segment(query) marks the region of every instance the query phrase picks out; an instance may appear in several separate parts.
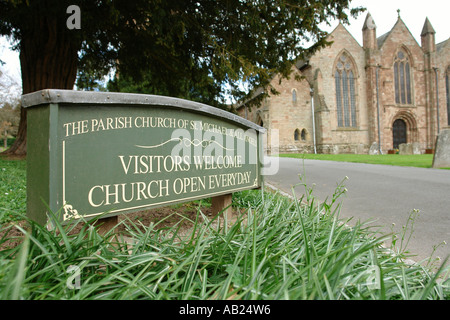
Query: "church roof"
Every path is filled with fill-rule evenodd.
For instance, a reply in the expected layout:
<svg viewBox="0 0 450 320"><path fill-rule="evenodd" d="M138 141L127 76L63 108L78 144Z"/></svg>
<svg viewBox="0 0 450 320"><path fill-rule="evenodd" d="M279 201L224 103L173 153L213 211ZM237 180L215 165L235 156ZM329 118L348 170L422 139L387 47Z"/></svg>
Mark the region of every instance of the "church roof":
<svg viewBox="0 0 450 320"><path fill-rule="evenodd" d="M378 49L379 48L380 49L384 44L394 30L398 28L403 28L407 30L412 39L417 43L417 41L414 37L411 32L402 19L401 19L399 10L397 10L399 13L397 21L393 27L390 31L377 38ZM432 30L431 24L429 24L431 28Z"/></svg>
<svg viewBox="0 0 450 320"><path fill-rule="evenodd" d="M448 38L448 39L444 41L437 44L436 45L436 51L438 52L443 49L448 45L450 45L450 38Z"/></svg>
<svg viewBox="0 0 450 320"><path fill-rule="evenodd" d="M381 48L385 41L388 37L390 34L392 30L388 32L381 36L377 38L377 42L378 48Z"/></svg>

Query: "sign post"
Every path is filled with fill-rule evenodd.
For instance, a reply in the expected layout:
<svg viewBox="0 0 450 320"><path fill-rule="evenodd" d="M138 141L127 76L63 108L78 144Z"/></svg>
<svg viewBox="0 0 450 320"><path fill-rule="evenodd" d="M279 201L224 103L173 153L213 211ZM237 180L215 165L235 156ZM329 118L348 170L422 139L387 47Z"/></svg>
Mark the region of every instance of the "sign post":
<svg viewBox="0 0 450 320"><path fill-rule="evenodd" d="M134 94L90 92L48 89L23 96L23 106L27 108L28 121L27 154L27 215L40 224L48 223L48 210L52 211L62 224L81 218L88 220L100 217L113 217L120 214L204 198L211 197L216 212L231 206L231 194L238 191L257 188L262 185L261 166L262 153L261 144L264 129L234 114L203 104L168 97Z"/></svg>
<svg viewBox="0 0 450 320"><path fill-rule="evenodd" d="M213 214L217 214L221 212L223 209L223 215L227 217L229 222L231 220L232 216L232 210L231 206L232 202L232 194L225 194L225 195L213 197L211 200L212 202L212 210Z"/></svg>

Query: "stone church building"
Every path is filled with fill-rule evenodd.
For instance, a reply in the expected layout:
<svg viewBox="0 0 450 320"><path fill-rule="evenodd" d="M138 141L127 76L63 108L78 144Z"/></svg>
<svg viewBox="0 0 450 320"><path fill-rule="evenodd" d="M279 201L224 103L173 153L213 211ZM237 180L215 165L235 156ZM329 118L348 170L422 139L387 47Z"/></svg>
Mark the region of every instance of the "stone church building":
<svg viewBox="0 0 450 320"><path fill-rule="evenodd" d="M418 153L432 153L439 130L450 128L450 39L436 44L435 31L427 18L421 34L421 44L416 41L399 15L397 22L389 32L378 37L375 23L369 12L366 17L363 29L363 43L362 47L341 23L329 35L329 41L333 41L332 45L321 50L307 60L297 62L289 80L283 79L280 85L278 76L274 76L271 85L281 94L268 96L259 108L249 108L244 103L236 109L241 116L267 128L266 147L269 153L368 153L371 146L383 153L393 152L401 143L412 143ZM302 76L302 81L295 80L295 75Z"/></svg>

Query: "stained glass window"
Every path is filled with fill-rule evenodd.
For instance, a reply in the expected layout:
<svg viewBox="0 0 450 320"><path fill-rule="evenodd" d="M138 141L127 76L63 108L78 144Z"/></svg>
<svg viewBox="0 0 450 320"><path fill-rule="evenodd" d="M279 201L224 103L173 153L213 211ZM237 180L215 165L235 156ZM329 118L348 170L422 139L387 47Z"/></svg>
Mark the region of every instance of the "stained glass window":
<svg viewBox="0 0 450 320"><path fill-rule="evenodd" d="M355 91L355 81L352 70L349 73L350 93L351 115L352 123L352 127L356 127L356 110Z"/></svg>
<svg viewBox="0 0 450 320"><path fill-rule="evenodd" d="M335 75L336 97L338 127L357 127L356 112L356 84L354 75L353 66L348 56L345 53L340 56L336 66Z"/></svg>
<svg viewBox="0 0 450 320"><path fill-rule="evenodd" d="M411 76L410 62L407 54L400 50L395 57L394 68L394 75L395 97L395 104L412 104Z"/></svg>
<svg viewBox="0 0 450 320"><path fill-rule="evenodd" d="M335 74L336 90L337 110L337 114L338 126L341 127L343 126L342 107L341 80L341 75L337 70Z"/></svg>
<svg viewBox="0 0 450 320"><path fill-rule="evenodd" d="M411 94L410 71L410 67L409 63L406 63L405 65L405 69L406 75L405 73L406 81L406 91L407 103L409 104L413 103L411 101Z"/></svg>
<svg viewBox="0 0 450 320"><path fill-rule="evenodd" d="M394 69L395 87L395 101L398 105L400 102L400 97L399 90L400 92L399 85L399 77L398 64L397 61L394 65Z"/></svg>

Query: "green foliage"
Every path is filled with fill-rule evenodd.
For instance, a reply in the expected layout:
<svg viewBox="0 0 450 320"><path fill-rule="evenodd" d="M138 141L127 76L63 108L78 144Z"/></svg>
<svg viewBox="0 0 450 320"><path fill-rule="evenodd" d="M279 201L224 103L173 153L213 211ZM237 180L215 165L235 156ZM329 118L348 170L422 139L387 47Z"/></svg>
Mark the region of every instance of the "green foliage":
<svg viewBox="0 0 450 320"><path fill-rule="evenodd" d="M239 101L247 96L252 96L253 92L248 93L241 86L242 82L248 84L251 91L267 86L275 73L280 73L285 77L289 76L294 59L300 59L327 45L326 34L319 27L320 23L336 18L348 21L349 1L318 1L312 3L308 1L244 1L236 0L220 1L203 0L199 1L186 1L152 2L150 6L139 0L139 7L143 9L138 16L129 14L126 27L121 30L121 39L132 38L133 46L124 44L118 52L119 80L116 80L115 87L122 91L131 89L126 83L131 82L150 93L164 94L191 99L218 106L223 103L223 96L226 92ZM304 39L317 41L313 47L306 48L301 44ZM356 15L361 9L352 9L349 14ZM120 78L124 77L123 90ZM263 98L259 96L255 102Z"/></svg>
<svg viewBox="0 0 450 320"><path fill-rule="evenodd" d="M120 77L112 86L119 91L132 91L134 85L137 91L156 94L163 94L191 99L219 106L223 105L225 92L240 100L248 94L241 86L242 82L248 83L251 90L266 86L276 72L288 78L294 59L304 58L328 44L325 33L320 28L321 23L337 18L345 23L350 15L355 17L362 8L350 8L350 0L307 1L303 0L252 1L230 0L173 0L169 1L127 0L110 1L98 0L45 0L37 1L15 0L0 0L0 34L10 36L20 51L24 39L42 43L41 48L47 43L70 38L65 54L72 59L75 49L79 57L77 87L91 89L96 86L95 80L101 79L113 69L117 70ZM66 29L66 21L69 16L66 12L68 5L79 5L81 12L81 29L70 30ZM306 49L302 43L303 39L315 41L315 45ZM49 25L40 32L39 37L33 36L35 30L44 25Z"/></svg>
<svg viewBox="0 0 450 320"><path fill-rule="evenodd" d="M137 81L131 76L123 76L110 80L107 84L107 90L114 92L122 92L148 94L152 94L175 97L181 98L203 103L223 109L226 109L223 95L220 88L215 85L212 78L207 76L201 77L194 76L193 78L185 77L174 77L170 80L161 82L159 79L154 79L149 71L143 75L141 80Z"/></svg>
<svg viewBox="0 0 450 320"><path fill-rule="evenodd" d="M8 161L0 159L0 224L4 222L16 219L22 214L24 214L26 209L26 161Z"/></svg>
<svg viewBox="0 0 450 320"><path fill-rule="evenodd" d="M198 300L215 299L260 299L264 300L303 299L371 300L450 299L448 270L442 267L435 272L419 264L406 264L403 260L408 257L402 243L399 248L386 248L382 245L387 236L379 237L368 223L358 223L353 227L339 217L338 199L345 189L341 183L328 203L320 203L315 200L312 190L306 188L303 198L293 200L274 193L265 193L259 190L241 192L234 196L233 205L246 211L232 224L225 224L222 219L206 217L202 212L202 202L197 202L198 208L197 216L191 233L182 234L178 225L158 230L159 222L145 227L127 220L122 222L125 232L117 235L114 229L102 236L94 226L81 222L64 226L56 224L54 231L28 221L28 228L12 224L3 224L0 231L20 230L22 245L0 251L0 299L157 299L161 300L188 299ZM4 245L8 238L0 236L0 246ZM15 161L12 166L22 164Z"/></svg>

